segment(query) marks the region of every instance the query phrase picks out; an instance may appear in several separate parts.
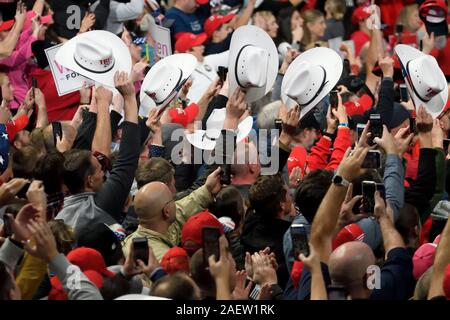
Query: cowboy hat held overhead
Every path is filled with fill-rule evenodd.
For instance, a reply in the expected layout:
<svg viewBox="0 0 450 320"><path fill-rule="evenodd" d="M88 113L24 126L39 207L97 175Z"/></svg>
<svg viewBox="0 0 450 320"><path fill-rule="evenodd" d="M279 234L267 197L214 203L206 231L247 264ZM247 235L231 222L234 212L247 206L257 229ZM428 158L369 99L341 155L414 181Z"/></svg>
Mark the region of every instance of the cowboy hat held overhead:
<svg viewBox="0 0 450 320"><path fill-rule="evenodd" d="M267 94L273 87L278 71L278 54L276 46L270 36L263 30L255 26L250 25L246 25L235 30L232 36L229 53L228 73L229 79L229 94L233 93L237 87L241 87L246 93L245 99L249 103L258 100Z"/></svg>
<svg viewBox="0 0 450 320"><path fill-rule="evenodd" d="M147 73L143 81L140 93L140 104L139 115L146 117L151 109L157 108L159 113L163 112L165 108L176 96L184 84L189 78L197 66L197 59L191 54L182 53L168 56L156 63Z"/></svg>
<svg viewBox="0 0 450 320"><path fill-rule="evenodd" d="M301 108L300 119L313 109L336 85L341 77L343 69L343 63L341 58L336 52L331 49L322 47L316 47L308 50L298 56L289 66L284 76L281 89L281 98L289 110L297 105Z"/></svg>
<svg viewBox="0 0 450 320"><path fill-rule="evenodd" d="M114 88L114 75L118 70L130 74L132 67L131 55L127 46L119 37L110 32L102 30L95 30L80 34L63 44L56 54L55 59L57 63L92 80L109 87Z"/></svg>
<svg viewBox="0 0 450 320"><path fill-rule="evenodd" d="M448 99L448 88L446 79L435 58L431 55L427 55L416 49L410 46L400 44L395 47L395 51L399 58L406 85L417 112L420 106L423 105L427 111L434 118L438 118L444 109Z"/></svg>
<svg viewBox="0 0 450 320"><path fill-rule="evenodd" d="M186 134L186 138L188 142L197 148L204 150L213 150L216 146L217 140L221 134L221 130L223 129L226 116L226 108L219 109L214 109L210 116L206 122L206 130L197 130L191 134ZM244 139L248 136L252 128L253 124L253 119L251 116L247 116L239 123L237 128L236 135L236 143L238 143Z"/></svg>

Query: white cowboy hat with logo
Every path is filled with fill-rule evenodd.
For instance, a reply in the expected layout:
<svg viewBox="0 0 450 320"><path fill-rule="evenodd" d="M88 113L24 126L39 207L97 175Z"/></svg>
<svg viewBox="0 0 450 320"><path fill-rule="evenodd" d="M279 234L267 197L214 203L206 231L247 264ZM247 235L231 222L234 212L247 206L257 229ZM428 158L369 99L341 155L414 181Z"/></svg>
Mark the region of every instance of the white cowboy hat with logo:
<svg viewBox="0 0 450 320"><path fill-rule="evenodd" d="M267 94L272 88L275 82L278 71L278 54L277 49L272 39L265 31L258 27L251 25L248 25L237 28L233 33L230 46L228 68L229 92L231 95L238 86L246 91L246 96L245 98L248 103L258 100Z"/></svg>
<svg viewBox="0 0 450 320"><path fill-rule="evenodd" d="M159 112L164 111L166 107L176 96L184 84L189 78L195 69L198 62L196 58L190 54L182 53L168 56L157 62L147 73L143 81L140 93L140 104L139 115L146 117L151 109L157 108Z"/></svg>
<svg viewBox="0 0 450 320"><path fill-rule="evenodd" d="M225 121L226 113L226 108L219 109L214 109L210 116L206 122L206 130L197 130L193 133L186 135L188 142L197 148L204 150L212 150L216 147L217 139L219 139ZM251 131L253 124L253 118L250 116L246 116L239 124L236 133L236 143L237 143L243 140L248 136Z"/></svg>
<svg viewBox="0 0 450 320"><path fill-rule="evenodd" d="M298 105L301 111L300 119L310 112L336 85L341 77L343 69L343 63L341 57L332 49L321 47L317 47L308 50L298 56L289 66L283 78L281 89L281 98L289 110Z"/></svg>
<svg viewBox="0 0 450 320"><path fill-rule="evenodd" d="M448 87L445 75L440 68L436 60L433 56L424 54L424 53L408 45L397 45L395 49L400 61L406 85L417 112L421 104L424 106L427 112L431 114L433 118L437 118L441 114L444 109L448 99Z"/></svg>
<svg viewBox="0 0 450 320"><path fill-rule="evenodd" d="M55 56L55 61L66 68L86 77L102 85L114 88L114 74L118 71L126 72L130 75L132 68L132 62L129 50L125 43L113 33L102 30L95 30L80 34L64 43L57 52Z"/></svg>

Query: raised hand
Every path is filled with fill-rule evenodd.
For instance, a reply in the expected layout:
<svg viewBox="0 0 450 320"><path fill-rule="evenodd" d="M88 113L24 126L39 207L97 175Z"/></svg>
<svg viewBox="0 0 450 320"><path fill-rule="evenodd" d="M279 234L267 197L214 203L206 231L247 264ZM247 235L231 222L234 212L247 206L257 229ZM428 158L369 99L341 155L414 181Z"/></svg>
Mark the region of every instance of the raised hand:
<svg viewBox="0 0 450 320"><path fill-rule="evenodd" d="M353 208L358 201L362 199L362 196L360 195L353 197L353 184L350 184L344 202L342 203L341 208L338 225L338 232L344 227L349 224L354 223L368 216L364 214L359 214L355 215L353 212Z"/></svg>
<svg viewBox="0 0 450 320"><path fill-rule="evenodd" d="M97 106L100 106L105 108L108 107L108 109L112 101L112 91L104 87L100 86L101 87L96 88L95 93L95 97Z"/></svg>
<svg viewBox="0 0 450 320"><path fill-rule="evenodd" d="M351 152L350 147L347 151L337 170L337 174L345 179L350 182L351 182L358 177L362 175L364 171L361 167L369 149L368 147L357 147Z"/></svg>
<svg viewBox="0 0 450 320"><path fill-rule="evenodd" d="M39 211L42 215L42 218L45 218L45 216L47 205L47 197L44 188L43 182L38 180L33 180L29 187L27 192L26 194L28 201L32 204L35 209Z"/></svg>
<svg viewBox="0 0 450 320"><path fill-rule="evenodd" d="M388 154L398 154L398 149L397 149L395 141L391 134L387 128L386 125L383 125L383 134L381 138L376 137L374 138L374 142L379 146Z"/></svg>
<svg viewBox="0 0 450 320"><path fill-rule="evenodd" d="M31 182L27 179L19 178L15 178L6 183L3 183L0 187L0 205L3 206L10 204L14 199L17 194L26 184Z"/></svg>
<svg viewBox="0 0 450 320"><path fill-rule="evenodd" d="M247 285L245 285L247 278L247 274L245 270L241 270L243 271L237 271L236 274L236 285L232 293L232 296L233 300L248 300L252 285L251 281Z"/></svg>
<svg viewBox="0 0 450 320"><path fill-rule="evenodd" d="M92 30L90 29L94 26L96 19L96 17L94 13L89 13L87 11L81 23L80 29L79 33L83 33Z"/></svg>
<svg viewBox="0 0 450 320"><path fill-rule="evenodd" d="M32 246L30 240L25 244L25 248L28 253L36 257L48 262L52 261L54 257L58 256L58 252L55 239L49 226L44 220L31 220L28 225L31 234L34 241L34 246Z"/></svg>
<svg viewBox="0 0 450 320"><path fill-rule="evenodd" d="M116 89L121 93L124 98L128 97L135 96L135 90L133 82L129 79L128 74L125 72L121 72L117 71L114 76L114 81Z"/></svg>

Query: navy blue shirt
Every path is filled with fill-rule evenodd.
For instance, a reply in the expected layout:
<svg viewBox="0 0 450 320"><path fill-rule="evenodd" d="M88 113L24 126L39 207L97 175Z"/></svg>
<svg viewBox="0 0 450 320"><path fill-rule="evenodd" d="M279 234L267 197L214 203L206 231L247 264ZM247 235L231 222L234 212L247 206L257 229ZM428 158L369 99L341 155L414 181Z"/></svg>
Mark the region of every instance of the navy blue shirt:
<svg viewBox="0 0 450 320"><path fill-rule="evenodd" d="M413 266L411 257L408 253L407 248L393 248L388 252L387 259L381 268L380 283L380 289L374 289L371 294L369 300L404 300L408 298L409 290L413 278L412 274ZM311 282L311 275L309 269L305 267L302 272L302 275L299 284L297 296L297 300L305 300L310 298ZM321 267L324 280L326 286L330 285L331 281L327 264L321 263Z"/></svg>
<svg viewBox="0 0 450 320"><path fill-rule="evenodd" d="M229 50L230 45L232 36L232 32L228 34L228 36L224 40L218 43L213 43L212 41L208 41L205 45L205 50L204 55L206 56L212 54L216 54L224 52L228 50Z"/></svg>
<svg viewBox="0 0 450 320"><path fill-rule="evenodd" d="M187 32L191 33L198 34L203 32L203 25L205 21L208 17L208 11L204 10L197 9L195 13L189 14L184 12L175 7L171 7L167 12L165 18L168 19L174 19L174 22L171 27L171 34L173 39L177 33L183 32Z"/></svg>

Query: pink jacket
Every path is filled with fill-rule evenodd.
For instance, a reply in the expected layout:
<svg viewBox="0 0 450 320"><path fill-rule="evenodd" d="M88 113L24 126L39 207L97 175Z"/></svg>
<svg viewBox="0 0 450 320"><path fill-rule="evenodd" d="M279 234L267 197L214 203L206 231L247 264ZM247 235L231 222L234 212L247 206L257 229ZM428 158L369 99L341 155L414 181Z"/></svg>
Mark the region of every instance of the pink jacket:
<svg viewBox="0 0 450 320"><path fill-rule="evenodd" d="M0 65L9 67L8 77L13 88L15 97L10 106L11 109L17 109L24 100L26 94L29 89L27 81L27 75L29 66L28 61L33 55L31 48L31 44L38 39L32 35L32 28L28 28L22 32L13 53L8 57L0 60Z"/></svg>

